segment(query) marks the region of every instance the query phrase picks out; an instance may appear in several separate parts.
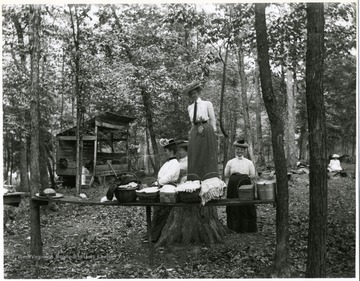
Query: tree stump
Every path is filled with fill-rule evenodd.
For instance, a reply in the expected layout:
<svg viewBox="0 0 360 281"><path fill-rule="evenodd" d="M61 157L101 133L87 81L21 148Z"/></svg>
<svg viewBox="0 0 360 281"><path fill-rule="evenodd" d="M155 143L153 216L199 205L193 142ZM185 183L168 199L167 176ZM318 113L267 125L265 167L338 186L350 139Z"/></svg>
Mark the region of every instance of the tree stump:
<svg viewBox="0 0 360 281"><path fill-rule="evenodd" d="M191 205L186 207L174 207L171 211L156 246L168 246L174 243L188 244L192 243L197 244L204 244L208 245L218 243L223 243L225 237L229 231L218 219L217 207L211 207L193 206Z"/></svg>

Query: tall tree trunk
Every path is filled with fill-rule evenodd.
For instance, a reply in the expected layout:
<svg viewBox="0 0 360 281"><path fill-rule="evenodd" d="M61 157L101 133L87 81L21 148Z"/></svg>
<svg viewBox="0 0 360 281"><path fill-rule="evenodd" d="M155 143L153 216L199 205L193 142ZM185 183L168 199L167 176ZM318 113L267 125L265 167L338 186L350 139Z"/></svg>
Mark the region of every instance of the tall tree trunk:
<svg viewBox="0 0 360 281"><path fill-rule="evenodd" d="M13 183L13 176L14 160L14 150L13 145L14 147L14 138L11 139L13 139L11 143L11 147L10 160L9 167L10 165L9 184L12 185Z"/></svg>
<svg viewBox="0 0 360 281"><path fill-rule="evenodd" d="M82 162L83 130L82 126L83 120L83 100L81 91L80 86L80 40L80 24L78 16L77 6L75 4L75 11L74 14L70 6L69 7L74 47L75 51L74 54L75 74L74 72L75 85L76 107L76 169L76 194L79 195L81 190L82 168Z"/></svg>
<svg viewBox="0 0 360 281"><path fill-rule="evenodd" d="M44 142L43 140L40 140L40 161L39 165L40 171L40 181L42 186L46 188L49 187L49 177L47 165L48 160Z"/></svg>
<svg viewBox="0 0 360 281"><path fill-rule="evenodd" d="M6 167L4 175L4 180L7 181L8 184L10 184L9 181L9 177L11 162L11 142L12 142L8 136L8 143L6 147L7 148L6 151Z"/></svg>
<svg viewBox="0 0 360 281"><path fill-rule="evenodd" d="M25 134L24 133L20 133L19 139L21 143L20 158L20 190L26 192L30 191L29 188L28 166L27 152L28 148L27 138Z"/></svg>
<svg viewBox="0 0 360 281"><path fill-rule="evenodd" d="M296 154L295 131L295 98L294 91L293 72L288 68L286 71L286 83L287 103L287 107L286 130L286 139L287 159L287 163L288 167L294 168L296 165Z"/></svg>
<svg viewBox="0 0 360 281"><path fill-rule="evenodd" d="M249 145L248 151L250 156L250 160L254 161L253 148L253 138L251 130L250 118L249 113L249 108L247 96L247 86L245 72L244 60L244 56L242 46L242 42L238 40L238 60L239 72L241 88L241 102L243 107L244 125L244 137L246 141Z"/></svg>
<svg viewBox="0 0 360 281"><path fill-rule="evenodd" d="M225 55L225 59L223 62L223 66L222 81L220 97L220 128L224 136L223 149L223 154L224 152L223 159L223 173L224 173L226 162L227 164L228 157L227 159L228 153L227 154L228 148L228 134L225 129L223 117L224 98L225 92L226 72L228 56L228 45L226 46ZM224 175L225 174L221 175L224 176Z"/></svg>
<svg viewBox="0 0 360 281"><path fill-rule="evenodd" d="M61 69L61 73L62 77L61 90L61 101L60 118L60 130L62 133L63 129L63 121L64 105L64 101L65 83L65 73L64 69L65 65L65 53L63 49L62 71Z"/></svg>
<svg viewBox="0 0 360 281"><path fill-rule="evenodd" d="M290 277L289 248L289 224L288 220L289 212L288 200L289 196L288 192L287 171L284 147L284 104L283 100L284 98L281 94L275 95L272 83L270 66L269 62L268 47L265 13L266 4L255 3L255 22L256 36L261 83L264 102L268 114L271 127L273 153L277 184L277 191L276 198L277 202L276 223L276 246L274 274L279 277Z"/></svg>
<svg viewBox="0 0 360 281"><path fill-rule="evenodd" d="M39 84L39 72L40 50L40 40L41 16L40 5L30 5L29 19L31 55L31 81L30 94L31 98L30 105L31 141L30 148L31 157L30 160L30 188L31 197L34 196L37 191L41 192L44 187L40 187L39 152L39 131L40 118L39 105L40 101ZM38 218L35 210L31 207L30 218L31 248L31 255L42 255L41 239L41 235L35 227Z"/></svg>
<svg viewBox="0 0 360 281"><path fill-rule="evenodd" d="M307 42L306 65L306 95L308 116L309 132L310 164L310 200L309 221L308 250L306 278L326 278L326 248L327 226L327 162L325 110L323 88L323 71L324 49L324 3L307 3Z"/></svg>
<svg viewBox="0 0 360 281"><path fill-rule="evenodd" d="M157 174L160 168L159 157L158 158L159 153L155 135L153 120L153 116L151 108L152 108L151 103L151 99L150 95L147 91L146 89L142 89L141 92L142 97L144 106L145 108L145 114L147 122L147 124L150 136L151 143L155 157L154 158L154 171L157 176Z"/></svg>
<svg viewBox="0 0 360 281"><path fill-rule="evenodd" d="M258 62L256 58L255 63L254 83L255 91L255 100L256 104L257 104L255 113L256 115L256 135L258 147L258 153L264 153L263 143L262 130L261 108L260 103L261 105L261 93L259 77L259 71Z"/></svg>

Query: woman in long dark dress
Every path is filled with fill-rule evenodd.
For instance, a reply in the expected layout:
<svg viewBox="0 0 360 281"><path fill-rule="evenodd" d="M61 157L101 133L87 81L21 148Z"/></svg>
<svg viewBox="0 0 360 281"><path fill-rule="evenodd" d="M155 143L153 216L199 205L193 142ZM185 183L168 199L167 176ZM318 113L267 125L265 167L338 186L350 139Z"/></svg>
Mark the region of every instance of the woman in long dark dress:
<svg viewBox="0 0 360 281"><path fill-rule="evenodd" d="M210 101L205 101L200 98L200 94L202 90L202 84L199 82L194 82L186 87L183 94L187 94L189 98L193 103L187 108L192 125L189 135L188 150L188 180L203 180L219 176L218 169L218 163L217 144L215 132L216 132L216 121L213 106Z"/></svg>
<svg viewBox="0 0 360 281"><path fill-rule="evenodd" d="M174 140L161 139L160 143L163 147L168 159L162 166L159 171L156 185L160 187L164 185L168 184L176 186L179 177L180 171L180 165L176 157L177 150L177 146ZM154 206L153 209L154 210L152 220L152 242L156 243L161 235L162 230L164 226L171 211L172 207L170 206Z"/></svg>
<svg viewBox="0 0 360 281"><path fill-rule="evenodd" d="M236 157L228 161L226 165L224 175L229 178L227 189L227 198L238 198L238 187L242 185L247 185L251 184L251 178L255 178L255 168L253 162L243 156L248 145L242 140L240 141L235 141L233 145L235 146L235 153ZM257 232L257 220L256 207L253 203L248 205L234 206L226 206L227 220L227 226L228 228L240 233L249 232Z"/></svg>

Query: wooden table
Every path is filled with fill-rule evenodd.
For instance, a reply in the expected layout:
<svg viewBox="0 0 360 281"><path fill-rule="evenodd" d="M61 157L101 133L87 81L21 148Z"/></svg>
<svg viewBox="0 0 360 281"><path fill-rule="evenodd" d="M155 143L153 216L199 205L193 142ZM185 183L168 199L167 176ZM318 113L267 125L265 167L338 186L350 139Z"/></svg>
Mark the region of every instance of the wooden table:
<svg viewBox="0 0 360 281"><path fill-rule="evenodd" d="M137 201L129 203L119 203L118 201L100 202L99 199L83 199L79 197L65 196L62 198L56 199L46 198L32 197L31 202L31 206L34 216L32 220L33 231L31 237L31 255L42 255L42 242L41 237L40 214L40 205L46 205L50 202L54 202L62 204L71 203L69 204L88 205L101 205L105 207L110 206L114 207L119 206L144 206L146 209L146 216L147 228L148 242L150 249L150 255L152 255L153 246L151 234L151 206L164 206L183 207L196 205L200 206L200 203L150 203ZM237 199L223 199L213 200L205 204L203 207L214 206L234 206L252 204L260 205L261 204L275 204L275 200L257 200L245 201L235 198ZM148 257L151 262L153 257Z"/></svg>
<svg viewBox="0 0 360 281"><path fill-rule="evenodd" d="M3 194L3 201L4 205L9 205L18 207L21 201L21 197L27 194L28 193L22 192L9 192L11 193L7 193Z"/></svg>

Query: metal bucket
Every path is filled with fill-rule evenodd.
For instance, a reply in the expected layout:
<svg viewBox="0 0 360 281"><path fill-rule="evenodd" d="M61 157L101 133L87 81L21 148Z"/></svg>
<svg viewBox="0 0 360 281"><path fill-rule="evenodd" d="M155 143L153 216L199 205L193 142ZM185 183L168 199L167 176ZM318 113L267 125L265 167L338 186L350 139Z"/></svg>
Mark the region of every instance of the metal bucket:
<svg viewBox="0 0 360 281"><path fill-rule="evenodd" d="M260 200L275 200L275 198L276 182L273 180L269 180L265 181L260 181L256 183L257 191L257 198Z"/></svg>

